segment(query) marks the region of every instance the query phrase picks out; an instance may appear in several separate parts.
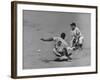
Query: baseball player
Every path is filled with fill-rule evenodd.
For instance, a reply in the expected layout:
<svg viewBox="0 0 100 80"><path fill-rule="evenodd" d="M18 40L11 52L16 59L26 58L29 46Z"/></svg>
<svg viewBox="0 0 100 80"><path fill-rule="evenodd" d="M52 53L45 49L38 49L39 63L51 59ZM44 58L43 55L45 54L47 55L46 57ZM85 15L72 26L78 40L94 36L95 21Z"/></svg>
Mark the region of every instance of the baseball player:
<svg viewBox="0 0 100 80"><path fill-rule="evenodd" d="M73 23L70 24L71 28L71 36L72 34L71 47L74 49L72 50L80 49L78 48L82 49L84 38L80 30L76 25L77 24L73 22Z"/></svg>
<svg viewBox="0 0 100 80"><path fill-rule="evenodd" d="M61 36L59 37L54 37L47 39L42 38L41 40L44 41L54 41L55 42L53 50L53 52L57 57L58 58L54 60L61 60L61 61L65 60L69 60L70 59L71 61L71 56L70 58L71 53L68 53L67 46L68 48L68 45L66 41L65 40L66 34L65 33L61 33Z"/></svg>

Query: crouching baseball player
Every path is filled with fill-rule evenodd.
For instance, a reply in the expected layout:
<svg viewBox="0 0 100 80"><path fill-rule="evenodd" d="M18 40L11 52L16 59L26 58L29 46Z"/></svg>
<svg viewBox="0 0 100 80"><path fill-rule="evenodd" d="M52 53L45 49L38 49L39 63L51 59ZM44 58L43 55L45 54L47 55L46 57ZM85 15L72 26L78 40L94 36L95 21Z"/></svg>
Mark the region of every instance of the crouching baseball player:
<svg viewBox="0 0 100 80"><path fill-rule="evenodd" d="M82 49L83 45L84 38L80 30L76 25L76 23L72 23L71 25L70 23L71 29L71 36L72 34L71 46L73 49L74 50L78 49Z"/></svg>

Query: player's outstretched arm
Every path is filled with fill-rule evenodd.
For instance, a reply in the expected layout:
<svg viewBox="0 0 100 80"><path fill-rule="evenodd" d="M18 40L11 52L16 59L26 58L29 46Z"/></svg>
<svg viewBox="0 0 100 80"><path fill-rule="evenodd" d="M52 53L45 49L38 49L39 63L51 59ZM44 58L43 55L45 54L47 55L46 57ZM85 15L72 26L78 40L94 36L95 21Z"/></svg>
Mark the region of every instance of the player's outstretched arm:
<svg viewBox="0 0 100 80"><path fill-rule="evenodd" d="M46 41L53 41L53 38L50 38L46 39L42 38L39 40Z"/></svg>

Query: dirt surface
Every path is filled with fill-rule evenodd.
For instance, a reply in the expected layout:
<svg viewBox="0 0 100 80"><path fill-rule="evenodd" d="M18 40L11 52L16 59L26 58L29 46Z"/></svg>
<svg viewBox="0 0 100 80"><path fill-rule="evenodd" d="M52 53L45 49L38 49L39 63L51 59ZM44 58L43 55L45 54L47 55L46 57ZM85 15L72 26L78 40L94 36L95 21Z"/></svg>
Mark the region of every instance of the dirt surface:
<svg viewBox="0 0 100 80"><path fill-rule="evenodd" d="M58 62L60 61L55 61L53 60L57 57L51 52L52 53L48 53L48 50L47 53L38 52L36 53L32 52L34 53L24 55L25 60L24 63L24 69L28 69L41 68L49 68L64 67L76 67L85 66L89 66L90 64L90 53L88 49L84 49L81 51L74 51L72 55L71 54L72 60L64 61Z"/></svg>
<svg viewBox="0 0 100 80"><path fill-rule="evenodd" d="M90 34L90 14L80 13L67 13L61 12L63 13L52 12L34 11L29 10L31 11L25 10L27 11L23 11L23 45L23 67L24 69L47 68L65 67L76 67L85 66L89 66L91 62L90 61L90 57L91 53L90 46L91 39ZM44 38L48 38L56 36L60 36L61 31L66 33L66 41L67 41L69 45L69 43L71 39L70 28L70 23L74 22L72 21L76 21L76 22L82 33L85 39L84 42L83 50L81 51L76 51L72 52L71 58L72 56L72 61L65 61L61 62L53 61L56 57L53 53L52 51L54 44L54 42L44 42L39 39Z"/></svg>

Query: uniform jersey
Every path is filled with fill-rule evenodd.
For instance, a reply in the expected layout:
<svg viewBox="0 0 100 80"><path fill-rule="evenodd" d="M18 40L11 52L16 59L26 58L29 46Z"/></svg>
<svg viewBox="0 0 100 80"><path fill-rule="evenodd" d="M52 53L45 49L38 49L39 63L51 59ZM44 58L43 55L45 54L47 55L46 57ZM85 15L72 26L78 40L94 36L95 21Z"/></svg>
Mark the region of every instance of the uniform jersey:
<svg viewBox="0 0 100 80"><path fill-rule="evenodd" d="M68 46L67 42L63 39L59 37L54 37L53 39L55 42L55 47L59 52L63 51L63 48L67 48ZM61 45L59 46L57 45L59 41L61 41Z"/></svg>
<svg viewBox="0 0 100 80"><path fill-rule="evenodd" d="M76 38L74 37L78 38L76 37L81 37L82 35L78 27L75 28L75 29L71 31L72 37Z"/></svg>
<svg viewBox="0 0 100 80"><path fill-rule="evenodd" d="M71 31L72 36L71 45L72 47L73 43L77 43L82 44L83 42L84 37L83 36L81 32L78 27L75 27L75 29Z"/></svg>

